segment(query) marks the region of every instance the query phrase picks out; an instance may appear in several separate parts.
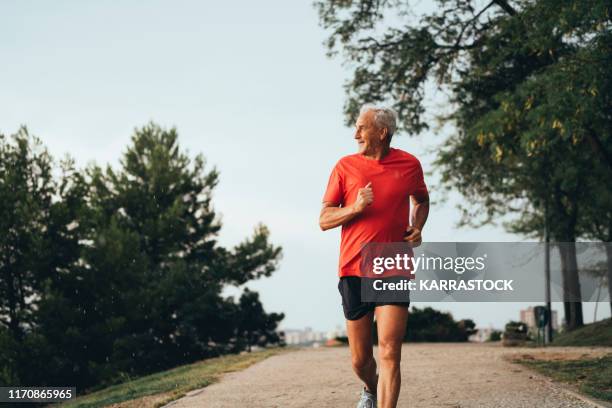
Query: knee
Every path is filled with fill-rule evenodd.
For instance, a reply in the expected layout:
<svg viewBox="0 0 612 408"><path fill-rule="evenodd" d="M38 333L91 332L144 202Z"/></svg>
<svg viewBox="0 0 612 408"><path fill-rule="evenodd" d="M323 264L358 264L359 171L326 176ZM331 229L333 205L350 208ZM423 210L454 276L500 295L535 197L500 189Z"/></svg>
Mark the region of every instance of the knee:
<svg viewBox="0 0 612 408"><path fill-rule="evenodd" d="M379 352L379 357L381 362L392 363L399 363L401 359L401 352L402 340L389 340L381 339L378 344Z"/></svg>
<svg viewBox="0 0 612 408"><path fill-rule="evenodd" d="M363 371L367 369L371 363L373 359L373 355L358 355L352 357L352 365L353 369L357 372L359 372Z"/></svg>

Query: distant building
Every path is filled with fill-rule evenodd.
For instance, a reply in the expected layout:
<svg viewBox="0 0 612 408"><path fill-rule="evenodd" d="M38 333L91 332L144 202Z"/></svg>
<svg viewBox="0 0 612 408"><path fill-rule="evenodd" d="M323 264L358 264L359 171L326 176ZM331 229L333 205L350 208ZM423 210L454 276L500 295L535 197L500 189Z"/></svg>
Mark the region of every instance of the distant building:
<svg viewBox="0 0 612 408"><path fill-rule="evenodd" d="M337 337L346 337L347 335L346 331L342 326L338 325L337 325L335 329L333 330L328 331L326 336L328 340L333 339Z"/></svg>
<svg viewBox="0 0 612 408"><path fill-rule="evenodd" d="M307 327L303 329L289 329L283 330L285 334L285 341L287 345L313 346L316 347L325 343L328 339L337 337L335 335L342 335L343 331L338 330L326 332L313 331L311 327Z"/></svg>
<svg viewBox="0 0 612 408"><path fill-rule="evenodd" d="M526 310L520 310L520 321L526 324L529 329L533 329L537 328L535 319L534 308L533 306L529 306ZM558 330L558 320L557 311L552 310L552 326L553 330Z"/></svg>
<svg viewBox="0 0 612 408"><path fill-rule="evenodd" d="M297 330L284 330L285 338L285 343L288 345L295 345L300 344L301 340L301 331Z"/></svg>

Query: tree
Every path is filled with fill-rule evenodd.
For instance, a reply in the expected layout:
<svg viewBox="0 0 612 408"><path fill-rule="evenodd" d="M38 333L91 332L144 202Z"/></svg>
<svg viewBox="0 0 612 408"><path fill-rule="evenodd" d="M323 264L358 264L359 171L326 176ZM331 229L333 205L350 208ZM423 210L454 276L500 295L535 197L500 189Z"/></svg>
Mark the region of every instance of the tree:
<svg viewBox="0 0 612 408"><path fill-rule="evenodd" d="M243 340L246 344L247 349L250 353L252 345L280 344L280 338L276 330L278 323L284 318L284 314L266 314L260 301L258 293L250 291L247 287L239 300L239 321L236 330L239 338Z"/></svg>
<svg viewBox="0 0 612 408"><path fill-rule="evenodd" d="M501 340L502 332L498 330L492 330L487 341L492 342L499 341Z"/></svg>
<svg viewBox="0 0 612 408"><path fill-rule="evenodd" d="M230 250L217 246L216 236L221 226L212 207L212 191L219 179L216 169L205 172L205 160L199 155L192 161L180 149L177 142L178 135L175 129L166 131L152 123L137 130L127 151L122 160L122 169L118 173L108 168L105 177L96 180L95 184L103 194L108 215L115 218L120 228L138 234L141 254L146 258L142 291L135 308L140 310L135 321L130 322L130 326L140 328L142 339L152 339L158 344L159 354L149 353L143 357L151 360L152 364L163 364L177 361L187 350L200 356L219 353L213 345L223 344L231 338L231 328L222 320L224 303L219 293L225 284L241 284L253 279L269 275L276 269L281 250L268 242L268 230L263 226L257 227L252 237ZM197 344L193 344L192 332L176 332L176 325L186 328L185 322L202 322L195 329Z"/></svg>
<svg viewBox="0 0 612 408"><path fill-rule="evenodd" d="M510 321L505 325L505 329L503 335L503 342L504 346L512 346L523 345L526 341L530 340L528 326L522 322L518 321Z"/></svg>
<svg viewBox="0 0 612 408"><path fill-rule="evenodd" d="M423 118L425 85L430 79L448 95L451 113L438 116L440 121L454 124L458 132L442 145L436 164L442 171L445 186L456 186L467 199L463 221L476 225L491 222L497 217L514 211L521 217L509 227L538 236L543 236L544 212L548 218L553 240L572 243L587 231L580 229L580 215L598 191L587 187L587 179L604 172L608 175L598 180L604 187L612 169L612 151L610 95L612 89L607 71L610 64L612 36L610 30L609 1L516 1L494 0L480 7L473 2L440 0L436 10L422 17L420 22L396 27L389 20L394 13L397 21L409 17L409 1L349 1L332 0L318 3L322 25L332 31L327 44L331 55L336 54L340 43L346 59L355 64L354 77L347 85L348 98L345 108L348 121L353 122L361 102L390 101L400 114L403 129L416 135L429 127ZM565 293L580 294L575 252L570 245L562 255ZM569 329L582 325L581 303L565 301ZM603 169L596 174L594 167Z"/></svg>
<svg viewBox="0 0 612 408"><path fill-rule="evenodd" d="M2 255L9 254L0 260L0 317L5 324L0 325L0 383L7 385L51 385L74 384L80 389L117 383L127 378L157 371L211 356L241 351L253 344L263 345L280 343L276 329L283 315L265 312L255 292L246 291L238 303L221 295L225 286L242 284L274 272L281 257L281 248L270 243L268 229L262 225L256 226L252 235L233 248L224 248L216 242L221 225L212 206L212 191L218 180L217 170L206 171L203 156L191 158L179 148L176 129L165 130L153 123L136 130L119 168L91 166L84 171L76 170L70 159L63 162L59 176L53 179L54 163L42 147L35 153L32 140L23 129L11 144L0 138L0 216L0 247Z"/></svg>
<svg viewBox="0 0 612 408"><path fill-rule="evenodd" d="M53 160L38 138L31 136L26 128L22 128L9 138L0 135L0 263L0 324L0 337L4 338L0 353L0 373L0 381L7 385L26 384L40 380L41 373L48 373L62 364L48 364L46 352L52 348L46 337L40 333L41 321L49 296L48 288L70 279L71 267L78 262L80 251L79 247L80 227L78 221L86 189L79 174L74 170L72 162L68 159L61 162L59 177L53 177L53 172L56 168ZM63 338L66 332L60 332L57 338ZM55 363L62 358L57 356Z"/></svg>
<svg viewBox="0 0 612 408"><path fill-rule="evenodd" d="M77 342L87 344L87 350L82 350L79 367L87 369L81 376L90 384L118 381L122 375L139 375L203 358L241 350L245 343L236 338L235 328L241 318L239 305L221 295L223 287L228 284L240 284L262 276L269 276L277 267L281 249L268 243L269 231L263 226L258 226L253 235L232 249L220 248L215 239L221 227L212 206L212 191L219 180L216 169L206 171L204 158L200 155L193 160L180 150L176 129L165 130L152 123L136 130L118 170L91 166L87 171L90 187L88 195L90 229L84 240L90 243L83 249L83 257L74 286L61 289L63 299L82 313L73 317L72 330L81 337Z"/></svg>
<svg viewBox="0 0 612 408"><path fill-rule="evenodd" d="M43 241L50 214L55 187L51 172L51 158L38 139L30 136L25 128L21 128L17 133L9 137L0 134L0 300L0 324L8 329L13 339L18 342L22 340L25 332L32 322L33 310L33 300L40 282L41 250L46 245Z"/></svg>

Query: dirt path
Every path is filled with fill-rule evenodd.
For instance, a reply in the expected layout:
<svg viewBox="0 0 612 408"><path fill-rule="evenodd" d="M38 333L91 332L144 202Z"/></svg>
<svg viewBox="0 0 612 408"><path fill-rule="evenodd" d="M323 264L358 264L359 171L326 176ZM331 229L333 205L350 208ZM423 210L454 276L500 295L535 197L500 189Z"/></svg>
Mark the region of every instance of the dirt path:
<svg viewBox="0 0 612 408"><path fill-rule="evenodd" d="M513 408L526 407L590 407L594 406L567 393L559 386L521 366L507 362L503 357L512 354L560 353L602 355L611 349L559 348L536 351L532 349L510 349L492 345L464 344L405 344L402 353L402 387L398 407L452 407L456 408L479 407ZM191 407L224 408L248 407L254 408L333 407L355 407L361 385L351 371L348 348L323 348L319 349L305 349L272 357L243 371L228 374L218 383L203 389L194 391L187 396L166 406L173 408Z"/></svg>

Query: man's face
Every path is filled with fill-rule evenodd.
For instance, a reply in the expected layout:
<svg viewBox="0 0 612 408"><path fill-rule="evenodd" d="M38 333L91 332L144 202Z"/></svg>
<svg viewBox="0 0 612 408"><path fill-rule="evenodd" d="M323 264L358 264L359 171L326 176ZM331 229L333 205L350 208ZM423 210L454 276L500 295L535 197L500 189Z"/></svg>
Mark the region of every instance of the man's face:
<svg viewBox="0 0 612 408"><path fill-rule="evenodd" d="M356 123L356 130L354 138L358 141L358 153L360 154L367 155L372 154L377 151L384 142L385 134L385 129L380 129L375 125L374 116L375 112L373 110L369 110L360 115Z"/></svg>

